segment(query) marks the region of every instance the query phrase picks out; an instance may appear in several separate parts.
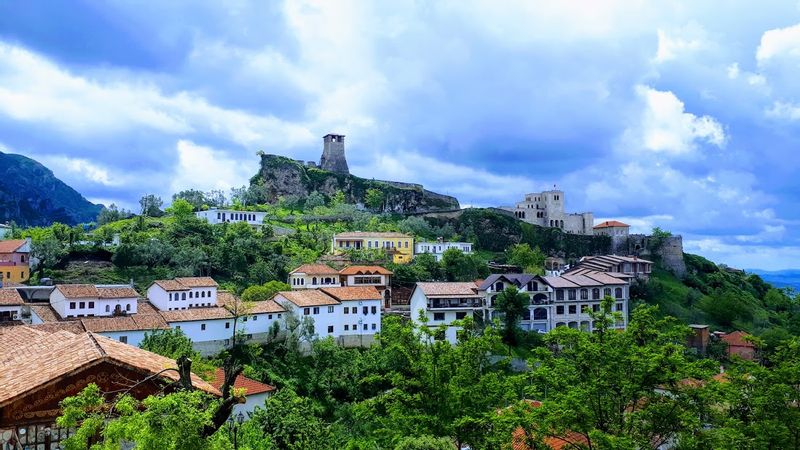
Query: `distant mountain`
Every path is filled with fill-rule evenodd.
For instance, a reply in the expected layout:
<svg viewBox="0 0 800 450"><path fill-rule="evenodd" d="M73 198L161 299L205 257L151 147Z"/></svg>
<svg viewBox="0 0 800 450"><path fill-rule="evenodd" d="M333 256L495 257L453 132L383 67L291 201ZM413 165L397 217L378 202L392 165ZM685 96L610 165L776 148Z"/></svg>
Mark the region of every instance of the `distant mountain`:
<svg viewBox="0 0 800 450"><path fill-rule="evenodd" d="M20 155L0 153L0 223L11 221L23 226L42 226L57 222L72 225L95 220L102 206L91 203L75 190L54 176L52 171L36 161Z"/></svg>
<svg viewBox="0 0 800 450"><path fill-rule="evenodd" d="M747 269L747 272L757 274L765 281L777 287L789 287L793 288L800 293L800 269L793 269L777 271L767 271L756 269Z"/></svg>

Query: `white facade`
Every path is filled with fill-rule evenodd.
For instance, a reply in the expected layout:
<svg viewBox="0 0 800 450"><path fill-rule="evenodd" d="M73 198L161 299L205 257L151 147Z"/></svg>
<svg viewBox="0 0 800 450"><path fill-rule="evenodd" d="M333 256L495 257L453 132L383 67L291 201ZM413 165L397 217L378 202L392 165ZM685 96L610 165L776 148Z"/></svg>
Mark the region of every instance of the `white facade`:
<svg viewBox="0 0 800 450"><path fill-rule="evenodd" d="M245 403L238 403L234 405L231 417L235 417L241 412L245 418L250 418L257 407L261 408L265 408L265 403L271 394L269 391L256 394L245 394Z"/></svg>
<svg viewBox="0 0 800 450"><path fill-rule="evenodd" d="M169 287L166 289L157 282L148 287L147 296L149 301L157 308L162 311L182 310L191 308L217 306L217 287L213 286L205 287L187 287L179 288Z"/></svg>
<svg viewBox="0 0 800 450"><path fill-rule="evenodd" d="M146 334L153 332L150 330L129 330L125 331L106 331L96 332L96 333L104 336L127 344L136 347L138 347L144 339Z"/></svg>
<svg viewBox="0 0 800 450"><path fill-rule="evenodd" d="M477 295L477 287L472 283L417 283L410 300L411 320L417 325L423 325L419 317L421 311L427 320L426 327L437 327L446 324L445 339L454 345L457 341L457 334L462 328L452 324L456 321L470 317L478 321L482 320L484 314L483 299ZM460 285L458 289L450 294L437 295L426 291L428 286L424 285Z"/></svg>
<svg viewBox="0 0 800 450"><path fill-rule="evenodd" d="M11 235L12 230L10 225L2 224L0 224L0 240L2 240Z"/></svg>
<svg viewBox="0 0 800 450"><path fill-rule="evenodd" d="M173 321L167 320L169 327L175 329L179 329L194 342L224 341L232 338L233 334L233 317L222 319L203 319L188 321Z"/></svg>
<svg viewBox="0 0 800 450"><path fill-rule="evenodd" d="M565 207L564 192L559 190L552 190L526 194L525 199L514 206L501 208L514 213L515 217L526 222L544 227L558 228L569 233L592 235L594 223L593 213L589 212L579 213L565 213Z"/></svg>
<svg viewBox="0 0 800 450"><path fill-rule="evenodd" d="M21 305L0 305L0 322L7 320L19 320L21 316Z"/></svg>
<svg viewBox="0 0 800 450"><path fill-rule="evenodd" d="M381 300L353 300L349 301L343 301L339 308L341 315L339 323L334 328L335 333L334 337L343 336L373 335L380 332L381 328L382 307Z"/></svg>
<svg viewBox="0 0 800 450"><path fill-rule="evenodd" d="M433 254L437 261L441 261L443 255L446 250L453 248L460 250L465 254L471 254L473 250L473 244L468 242L419 242L415 244L415 254L417 255L427 253Z"/></svg>
<svg viewBox="0 0 800 450"><path fill-rule="evenodd" d="M274 299L278 303L285 308L294 312L298 318L310 317L314 322L314 333L321 338L329 337L338 338L352 336L372 336L381 331L382 302L378 295L372 295L376 298L364 299L346 299L336 300L335 293L330 295L321 291L312 291L316 293L321 293L330 300L316 305L310 302L303 303L288 293L278 293Z"/></svg>
<svg viewBox="0 0 800 450"><path fill-rule="evenodd" d="M194 214L199 218L204 219L211 224L231 223L238 222L244 222L254 227L259 227L263 225L266 214L265 212L243 211L220 209L211 209L204 211L199 211Z"/></svg>
<svg viewBox="0 0 800 450"><path fill-rule="evenodd" d="M132 296L136 292L131 290L131 296L127 297L111 298L104 297L98 292L98 288L126 289L130 286L93 286L95 294L89 295L91 289L79 296L71 295L69 290L72 285L60 285L50 293L50 304L53 308L62 318L83 317L98 317L137 313L138 296Z"/></svg>

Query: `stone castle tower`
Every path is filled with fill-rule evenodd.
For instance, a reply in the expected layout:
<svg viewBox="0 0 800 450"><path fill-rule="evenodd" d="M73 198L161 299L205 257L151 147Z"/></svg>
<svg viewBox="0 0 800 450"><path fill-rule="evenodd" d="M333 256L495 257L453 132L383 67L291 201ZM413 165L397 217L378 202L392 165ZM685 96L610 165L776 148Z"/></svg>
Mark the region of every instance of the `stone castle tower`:
<svg viewBox="0 0 800 450"><path fill-rule="evenodd" d="M345 155L344 142L344 135L327 134L323 138L324 144L323 151L320 162L320 169L342 174L349 174L349 170Z"/></svg>

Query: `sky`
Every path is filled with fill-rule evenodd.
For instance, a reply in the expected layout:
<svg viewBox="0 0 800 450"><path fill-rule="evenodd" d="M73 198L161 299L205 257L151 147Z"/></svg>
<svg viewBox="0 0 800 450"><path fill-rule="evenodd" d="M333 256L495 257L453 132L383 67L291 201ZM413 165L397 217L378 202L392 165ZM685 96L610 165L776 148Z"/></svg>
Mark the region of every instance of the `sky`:
<svg viewBox="0 0 800 450"><path fill-rule="evenodd" d="M800 63L800 1L506 0L390 1L169 1L33 1L0 3L0 151L31 156L94 202L134 208L141 195L154 192L167 200L180 189L228 189L246 184L258 168L257 150L305 160L319 160L325 133L344 134L351 172L359 176L421 183L431 190L456 196L464 206L512 205L528 193L556 187L563 189L568 212L593 211L597 220L616 219L632 224L632 232L647 232L656 226L684 236L684 250L736 267L774 270L800 267Z"/></svg>

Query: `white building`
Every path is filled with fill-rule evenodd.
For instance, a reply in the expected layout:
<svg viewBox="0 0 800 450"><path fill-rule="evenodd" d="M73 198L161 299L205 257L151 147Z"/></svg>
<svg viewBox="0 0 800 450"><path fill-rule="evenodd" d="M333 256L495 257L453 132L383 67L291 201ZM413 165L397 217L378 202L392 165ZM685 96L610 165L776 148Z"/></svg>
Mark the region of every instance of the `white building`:
<svg viewBox="0 0 800 450"><path fill-rule="evenodd" d="M383 297L384 306L388 309L391 305L391 279L393 272L381 266L374 266L354 265L346 267L339 272L342 286L353 286L355 287L368 286L374 287Z"/></svg>
<svg viewBox="0 0 800 450"><path fill-rule="evenodd" d="M545 227L559 228L566 232L571 233L589 235L593 234L594 219L592 212L576 213L565 213L565 196L563 191L557 190L550 190L537 193L526 194L525 199L514 206L501 208L512 212L519 219L529 223Z"/></svg>
<svg viewBox="0 0 800 450"><path fill-rule="evenodd" d="M451 242L437 241L435 242L419 242L415 244L415 255L427 253L433 254L437 261L441 261L444 252L452 248L458 249L465 254L471 254L473 250L473 244L468 242Z"/></svg>
<svg viewBox="0 0 800 450"><path fill-rule="evenodd" d="M210 277L180 277L173 280L157 280L152 283L147 291L148 300L157 308L162 311L184 310L191 308L217 306L217 283Z"/></svg>
<svg viewBox="0 0 800 450"><path fill-rule="evenodd" d="M24 305L24 301L16 289L6 288L0 288L0 323L20 320L21 314L21 309Z"/></svg>
<svg viewBox="0 0 800 450"><path fill-rule="evenodd" d="M263 226L266 216L266 212L242 211L223 209L210 209L208 210L195 212L195 215L199 218L207 220L211 224L231 223L238 222L244 222L254 227L259 227Z"/></svg>
<svg viewBox="0 0 800 450"><path fill-rule="evenodd" d="M601 255L599 256L588 256L584 257L575 265L564 272L566 274L580 275L587 272L607 272L613 274L622 274L647 280L651 274L653 265L652 261L647 260L633 256Z"/></svg>
<svg viewBox="0 0 800 450"><path fill-rule="evenodd" d="M64 285L56 285L50 295L50 304L57 313L63 318L124 315L136 313L139 295L130 285L100 285L78 284L66 284Z"/></svg>
<svg viewBox="0 0 800 450"><path fill-rule="evenodd" d="M547 332L552 328L551 319L552 312L549 306L552 289L544 278L530 274L493 274L486 278L479 288L480 293L486 300L487 316L490 321L498 318L498 314L495 310L497 295L509 287L513 286L529 296L529 305L519 323L520 328L527 331Z"/></svg>
<svg viewBox="0 0 800 450"><path fill-rule="evenodd" d="M630 227L629 225L615 220L610 221L605 221L593 227L594 234L599 235L603 235L617 237L621 237L628 236Z"/></svg>
<svg viewBox="0 0 800 450"><path fill-rule="evenodd" d="M449 342L457 343L457 333L461 328L452 324L455 321L470 317L478 321L482 320L484 315L483 299L478 292L478 287L475 283L467 282L418 282L413 290L410 301L411 320L418 325L424 324L420 319L420 311L427 320L425 325L429 327L437 327L441 325L447 325L444 338Z"/></svg>
<svg viewBox="0 0 800 450"><path fill-rule="evenodd" d="M334 337L373 335L380 332L381 328L382 306L382 295L378 290L370 286L327 288L321 290L336 300L342 305L336 310L341 312L339 323L334 325Z"/></svg>
<svg viewBox="0 0 800 450"><path fill-rule="evenodd" d="M323 287L341 287L339 271L324 264L304 264L289 273L288 284L294 289L315 289Z"/></svg>
<svg viewBox="0 0 800 450"><path fill-rule="evenodd" d="M133 346L138 347L144 339L147 333L151 333L158 330L170 329L164 318L153 309L154 313L146 314L138 313L130 316L112 317L97 317L80 319L81 324L86 331L90 331Z"/></svg>

